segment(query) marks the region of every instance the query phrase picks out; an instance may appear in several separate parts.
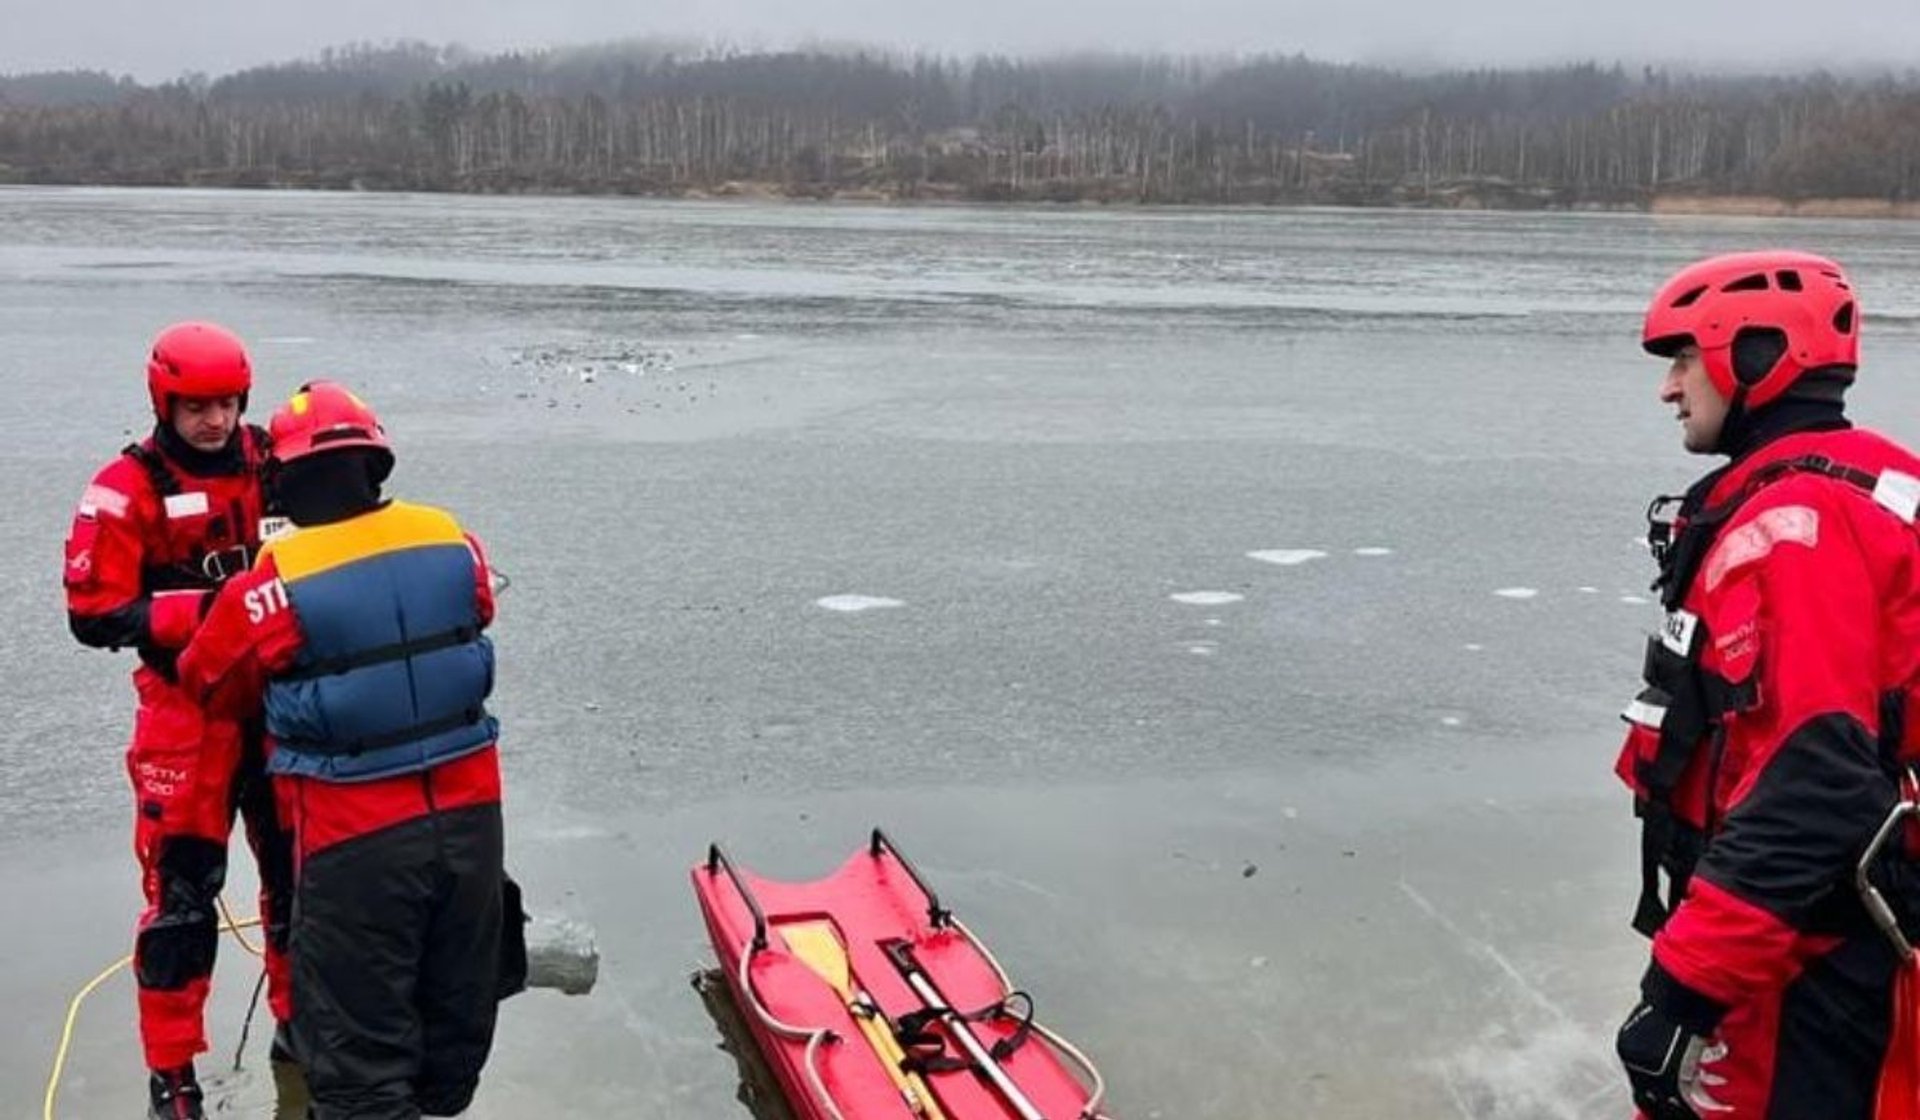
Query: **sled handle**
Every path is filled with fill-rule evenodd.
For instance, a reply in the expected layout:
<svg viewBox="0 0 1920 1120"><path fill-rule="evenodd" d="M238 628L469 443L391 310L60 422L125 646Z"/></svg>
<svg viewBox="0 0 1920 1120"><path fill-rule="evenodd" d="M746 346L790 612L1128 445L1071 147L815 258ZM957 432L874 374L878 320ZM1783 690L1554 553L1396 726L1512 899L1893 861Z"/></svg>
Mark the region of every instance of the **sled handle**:
<svg viewBox="0 0 1920 1120"><path fill-rule="evenodd" d="M723 869L748 908L754 921L754 936L752 947L755 952L766 950L768 946L766 918L757 900L717 842L710 844L707 862L707 871L710 876Z"/></svg>
<svg viewBox="0 0 1920 1120"><path fill-rule="evenodd" d="M870 856L877 859L884 849L894 856L926 898L928 903L928 919L931 926L936 929L945 928L950 922L951 912L942 906L935 892L919 873L916 867L881 828L875 827L871 833L869 851Z"/></svg>

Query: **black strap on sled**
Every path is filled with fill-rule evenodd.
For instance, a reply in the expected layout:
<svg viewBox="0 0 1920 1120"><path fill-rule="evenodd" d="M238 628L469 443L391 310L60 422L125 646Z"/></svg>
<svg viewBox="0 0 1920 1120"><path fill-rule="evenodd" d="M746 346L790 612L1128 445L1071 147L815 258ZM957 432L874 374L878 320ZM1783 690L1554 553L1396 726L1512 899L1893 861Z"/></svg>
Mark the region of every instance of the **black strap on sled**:
<svg viewBox="0 0 1920 1120"><path fill-rule="evenodd" d="M930 1029L933 1024L949 1018L972 1022L1012 1019L1017 1023L1012 1033L994 1042L988 1052L995 1061L1004 1062L1030 1038L1034 1017L1034 1006L1031 996L1023 990L1013 990L1000 1000L970 1012L928 1008L903 1014L894 1025L895 1038L906 1055L899 1064L903 1071L926 1074L963 1070L972 1067L967 1059L945 1053L946 1041L944 1036Z"/></svg>

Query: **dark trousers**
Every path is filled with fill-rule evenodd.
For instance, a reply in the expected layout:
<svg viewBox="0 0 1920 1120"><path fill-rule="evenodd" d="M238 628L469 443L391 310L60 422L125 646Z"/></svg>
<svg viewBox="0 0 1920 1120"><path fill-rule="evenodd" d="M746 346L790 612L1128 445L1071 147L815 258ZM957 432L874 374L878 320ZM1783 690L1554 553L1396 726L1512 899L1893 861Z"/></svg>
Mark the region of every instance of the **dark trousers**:
<svg viewBox="0 0 1920 1120"><path fill-rule="evenodd" d="M410 1120L423 1115L452 1116L467 1108L488 1055L496 1023L502 910L503 831L500 805L494 803L429 813L303 856L298 872L292 934L294 1043L306 1071L318 1120Z"/></svg>

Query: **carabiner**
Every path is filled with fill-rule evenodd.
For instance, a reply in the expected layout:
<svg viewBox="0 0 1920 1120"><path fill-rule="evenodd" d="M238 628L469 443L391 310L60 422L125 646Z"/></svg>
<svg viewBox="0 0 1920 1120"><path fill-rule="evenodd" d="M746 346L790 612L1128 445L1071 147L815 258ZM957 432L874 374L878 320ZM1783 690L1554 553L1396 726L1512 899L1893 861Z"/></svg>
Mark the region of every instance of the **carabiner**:
<svg viewBox="0 0 1920 1120"><path fill-rule="evenodd" d="M1902 931L1898 918L1882 894L1870 880L1870 870L1906 819L1920 814L1920 782L1910 770L1901 780L1901 799L1892 808L1858 861L1855 871L1855 885L1870 918L1890 942L1903 962L1912 962L1916 954L1915 948Z"/></svg>

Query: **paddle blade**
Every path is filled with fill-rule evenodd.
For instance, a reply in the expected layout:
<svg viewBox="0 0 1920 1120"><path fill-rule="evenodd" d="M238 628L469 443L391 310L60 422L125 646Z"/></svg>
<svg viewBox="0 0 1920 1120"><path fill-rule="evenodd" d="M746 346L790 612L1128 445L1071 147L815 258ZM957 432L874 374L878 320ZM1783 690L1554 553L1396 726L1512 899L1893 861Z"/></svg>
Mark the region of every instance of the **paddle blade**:
<svg viewBox="0 0 1920 1120"><path fill-rule="evenodd" d="M854 988L846 946L830 920L811 920L781 924L778 928L792 955L821 977L850 1008L865 1001ZM906 1056L886 1022L855 1008L854 1019L907 1105L915 1114L930 1120L946 1120L929 1087L918 1074L906 1072L902 1065Z"/></svg>
<svg viewBox="0 0 1920 1120"><path fill-rule="evenodd" d="M850 999L852 994L850 967L844 944L829 920L810 921L782 924L779 929L791 953L822 978L844 1000Z"/></svg>

